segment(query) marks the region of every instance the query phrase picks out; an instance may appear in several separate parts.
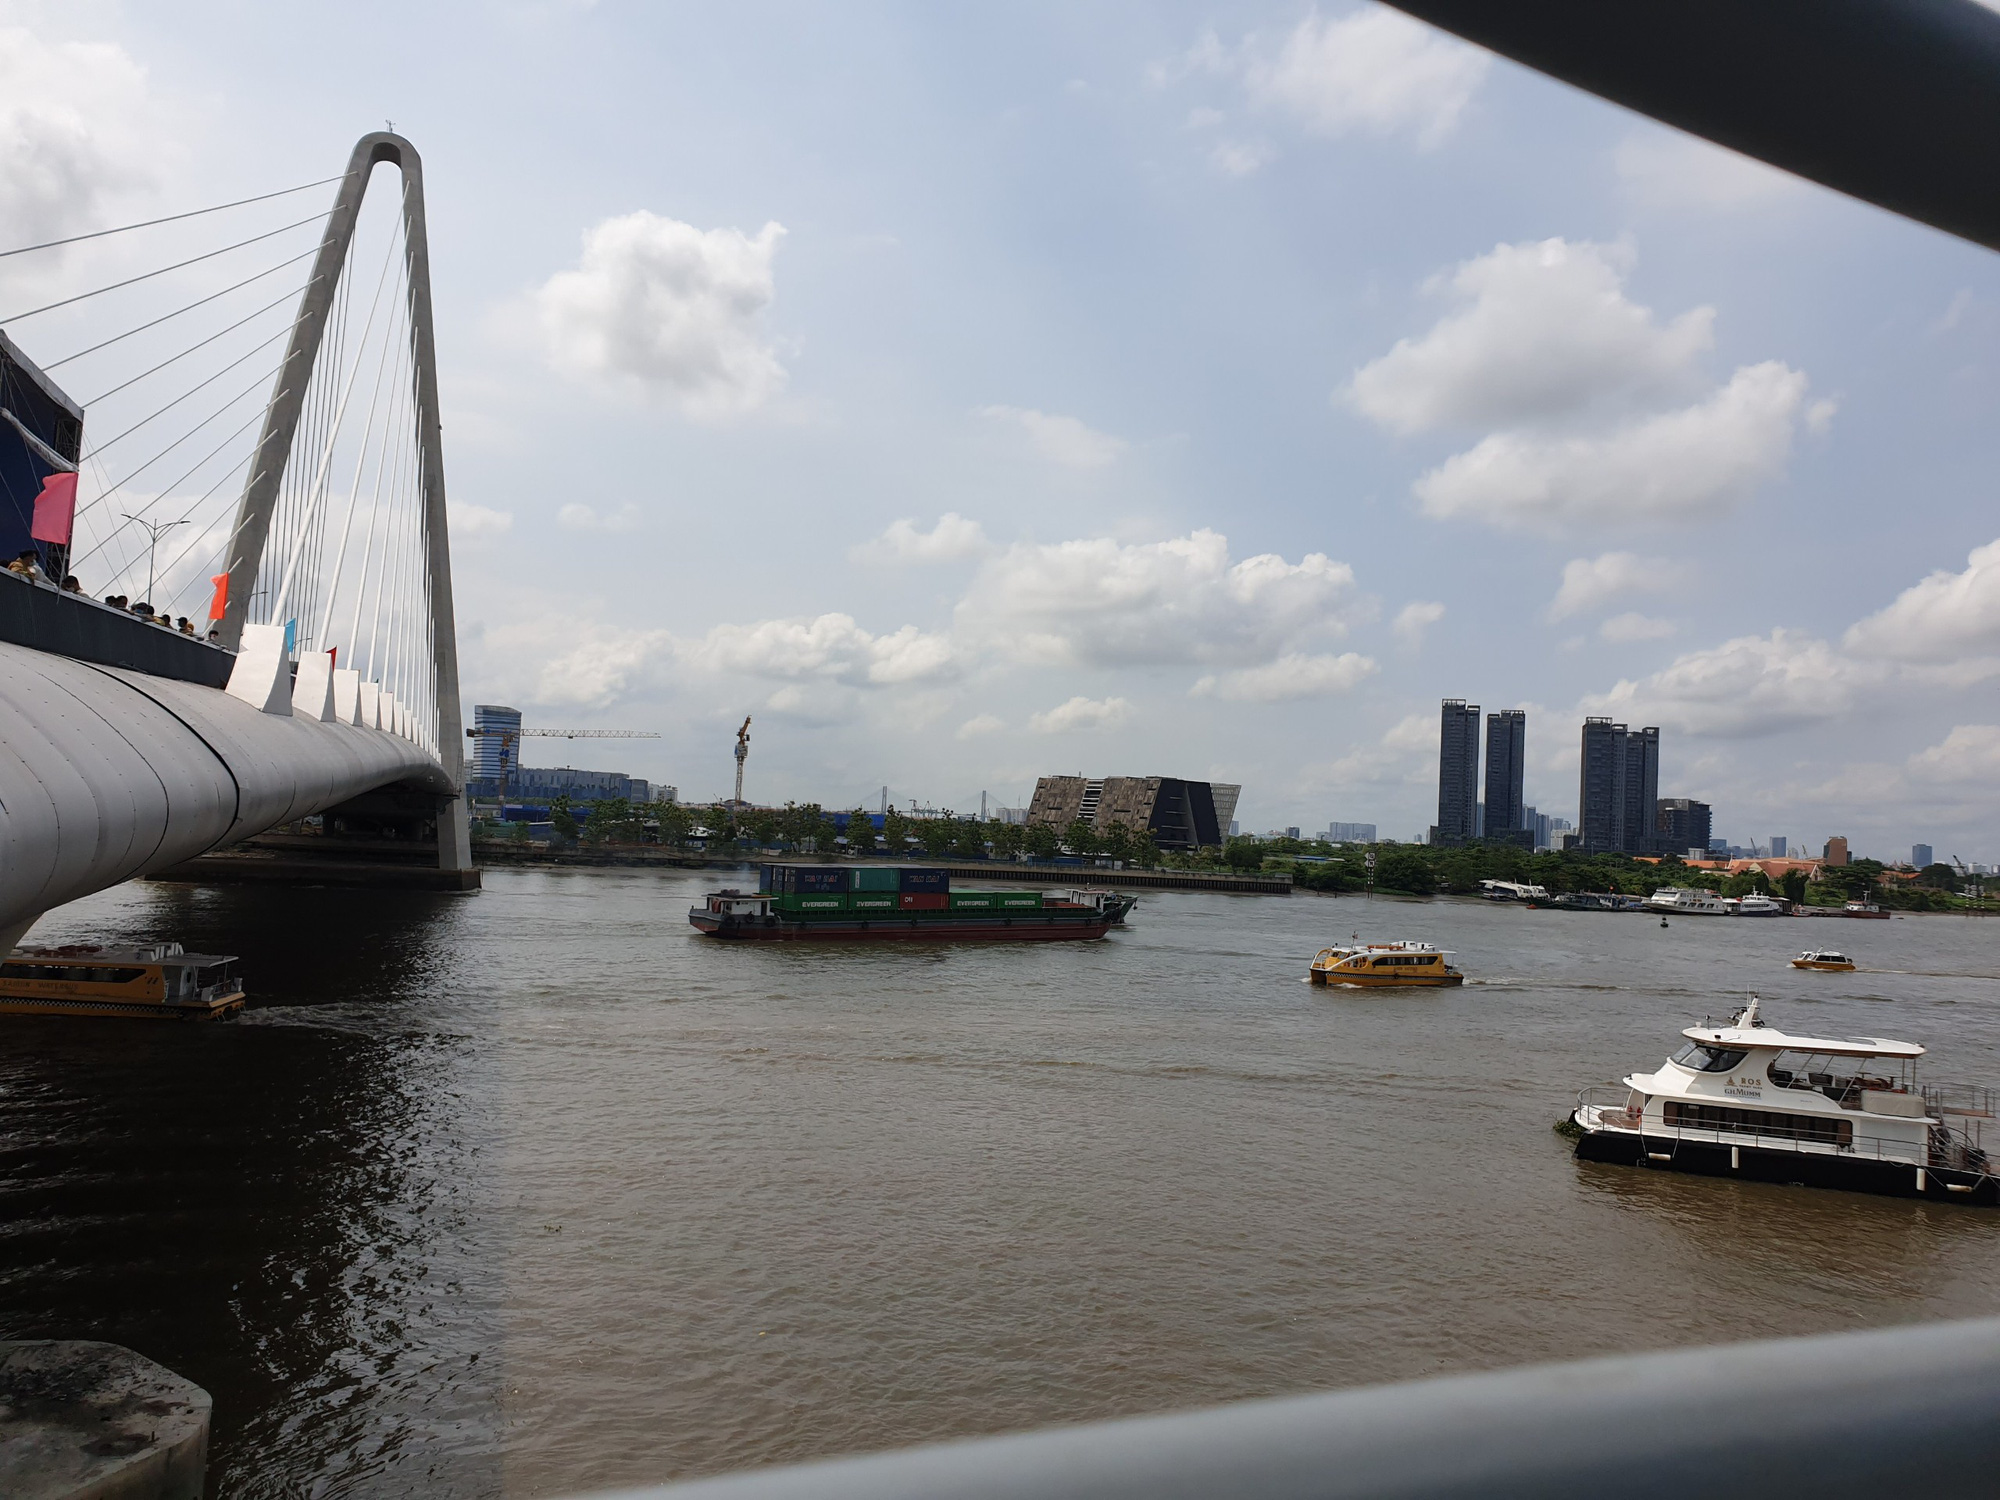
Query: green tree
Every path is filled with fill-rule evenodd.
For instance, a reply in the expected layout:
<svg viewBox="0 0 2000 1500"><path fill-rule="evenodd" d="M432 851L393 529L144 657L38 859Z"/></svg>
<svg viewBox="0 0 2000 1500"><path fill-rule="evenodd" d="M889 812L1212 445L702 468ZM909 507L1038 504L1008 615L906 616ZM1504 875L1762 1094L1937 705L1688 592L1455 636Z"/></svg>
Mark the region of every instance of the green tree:
<svg viewBox="0 0 2000 1500"><path fill-rule="evenodd" d="M983 857L986 853L986 826L971 818L956 821L952 846L952 851L955 855L969 859Z"/></svg>
<svg viewBox="0 0 2000 1500"><path fill-rule="evenodd" d="M998 821L992 821L987 824L984 831L992 847L992 854L997 859L1012 860L1022 851L1025 831L1022 825Z"/></svg>
<svg viewBox="0 0 2000 1500"><path fill-rule="evenodd" d="M1398 846L1379 853L1376 871L1377 888L1427 896L1436 890L1436 877L1429 862L1409 848Z"/></svg>
<svg viewBox="0 0 2000 1500"><path fill-rule="evenodd" d="M550 803L550 819L554 833L565 842L574 842L578 836L578 826L572 811L571 801L567 794L558 794Z"/></svg>
<svg viewBox="0 0 2000 1500"><path fill-rule="evenodd" d="M956 831L951 820L940 818L930 818L919 821L916 832L925 853L932 858L942 858L949 852L956 837Z"/></svg>
<svg viewBox="0 0 2000 1500"><path fill-rule="evenodd" d="M907 840L912 831L909 819L892 806L886 812L882 833L890 853L899 857L907 853Z"/></svg>
<svg viewBox="0 0 2000 1500"><path fill-rule="evenodd" d="M1094 856L1102 845L1096 830L1088 823L1079 818L1072 821L1063 834L1062 841L1071 853L1088 858Z"/></svg>
<svg viewBox="0 0 2000 1500"><path fill-rule="evenodd" d="M687 808L677 803L662 803L655 806L660 829L660 836L663 844L674 847L683 845L694 823L693 815Z"/></svg>
<svg viewBox="0 0 2000 1500"><path fill-rule="evenodd" d="M1233 870L1244 871L1261 869L1264 858L1264 851L1260 841L1246 837L1238 837L1228 841L1223 850L1223 863Z"/></svg>
<svg viewBox="0 0 2000 1500"><path fill-rule="evenodd" d="M1055 858L1060 853L1060 841L1054 829L1044 824L1035 824L1026 828L1023 834L1022 847L1033 859L1044 860Z"/></svg>
<svg viewBox="0 0 2000 1500"><path fill-rule="evenodd" d="M1805 901L1808 882L1807 873L1801 869L1791 869L1784 872L1780 878L1779 884L1784 898L1795 904L1801 904Z"/></svg>
<svg viewBox="0 0 2000 1500"><path fill-rule="evenodd" d="M845 835L850 851L860 854L872 853L875 846L875 833L872 816L863 809L856 808L849 816Z"/></svg>
<svg viewBox="0 0 2000 1500"><path fill-rule="evenodd" d="M1936 862L1925 866L1917 875L1914 884L1928 888L1955 893L1964 881L1950 864Z"/></svg>
<svg viewBox="0 0 2000 1500"><path fill-rule="evenodd" d="M1133 857L1134 843L1130 830L1121 822L1111 821L1099 833L1099 854L1115 861L1130 862Z"/></svg>
<svg viewBox="0 0 2000 1500"><path fill-rule="evenodd" d="M621 798L599 799L592 806L585 823L584 834L591 843L637 842L636 822L629 801Z"/></svg>
<svg viewBox="0 0 2000 1500"><path fill-rule="evenodd" d="M1141 831L1134 841L1131 860L1141 868L1151 869L1160 867L1162 854L1152 830L1149 828Z"/></svg>

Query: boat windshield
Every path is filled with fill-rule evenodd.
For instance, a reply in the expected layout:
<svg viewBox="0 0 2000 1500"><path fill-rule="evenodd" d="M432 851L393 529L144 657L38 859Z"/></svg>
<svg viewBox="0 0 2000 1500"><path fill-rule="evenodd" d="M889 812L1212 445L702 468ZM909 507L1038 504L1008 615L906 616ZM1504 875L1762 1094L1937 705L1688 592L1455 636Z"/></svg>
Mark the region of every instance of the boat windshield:
<svg viewBox="0 0 2000 1500"><path fill-rule="evenodd" d="M1701 1072L1728 1072L1737 1067L1748 1055L1747 1050L1729 1049L1695 1042L1691 1042L1672 1058L1674 1062Z"/></svg>

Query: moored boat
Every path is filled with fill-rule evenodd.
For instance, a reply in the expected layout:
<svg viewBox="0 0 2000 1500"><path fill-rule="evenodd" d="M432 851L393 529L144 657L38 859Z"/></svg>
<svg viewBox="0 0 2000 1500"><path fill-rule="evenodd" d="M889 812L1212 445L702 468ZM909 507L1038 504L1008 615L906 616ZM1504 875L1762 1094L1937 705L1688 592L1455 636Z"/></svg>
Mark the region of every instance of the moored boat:
<svg viewBox="0 0 2000 1500"><path fill-rule="evenodd" d="M1791 961L1791 968L1833 972L1853 972L1857 966L1850 958L1838 951L1826 949L1816 949L1803 952Z"/></svg>
<svg viewBox="0 0 2000 1500"><path fill-rule="evenodd" d="M247 998L232 968L235 956L186 953L178 942L128 948L70 945L51 948L17 947L0 962L0 1014L127 1017L154 1019L213 1019L241 1011Z"/></svg>
<svg viewBox="0 0 2000 1500"><path fill-rule="evenodd" d="M1132 896L1106 890L953 890L947 870L913 868L768 865L762 868L759 890L751 893L731 888L710 893L688 912L691 925L707 936L732 940L814 939L860 941L924 939L1040 941L1101 938L1124 921L1137 902Z"/></svg>
<svg viewBox="0 0 2000 1500"><path fill-rule="evenodd" d="M1464 975L1447 961L1452 955L1427 943L1401 941L1386 943L1329 947L1318 952L1308 973L1315 985L1337 984L1364 987L1441 987L1462 984Z"/></svg>
<svg viewBox="0 0 2000 1500"><path fill-rule="evenodd" d="M1654 1073L1629 1075L1620 1089L1585 1089L1569 1119L1580 1159L1678 1171L1992 1206L2000 1200L2000 1180L1993 1177L1981 1138L1982 1126L1993 1118L1994 1094L1987 1088L1916 1082L1916 1063L1927 1051L1922 1045L1878 1037L1817 1037L1786 1034L1764 1024L1755 998L1725 1025L1690 1026L1682 1032L1688 1043Z"/></svg>
<svg viewBox="0 0 2000 1500"><path fill-rule="evenodd" d="M1715 892L1702 888L1661 887L1647 897L1644 905L1647 910L1676 915L1726 915L1730 910Z"/></svg>
<svg viewBox="0 0 2000 1500"><path fill-rule="evenodd" d="M1724 903L1730 914L1745 917L1775 917L1788 914L1789 904L1761 893L1751 893L1738 898L1724 898Z"/></svg>

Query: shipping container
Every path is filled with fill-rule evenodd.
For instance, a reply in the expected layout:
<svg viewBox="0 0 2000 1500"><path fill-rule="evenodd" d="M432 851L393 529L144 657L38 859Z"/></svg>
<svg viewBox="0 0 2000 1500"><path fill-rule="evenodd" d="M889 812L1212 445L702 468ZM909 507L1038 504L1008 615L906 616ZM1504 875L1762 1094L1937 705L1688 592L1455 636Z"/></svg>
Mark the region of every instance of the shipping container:
<svg viewBox="0 0 2000 1500"><path fill-rule="evenodd" d="M950 890L949 875L948 871L933 869L905 868L900 871L899 890L906 893L914 892L932 894L943 894Z"/></svg>
<svg viewBox="0 0 2000 1500"><path fill-rule="evenodd" d="M951 910L991 910L998 909L1001 899L997 893L982 891L949 893L948 902Z"/></svg>
<svg viewBox="0 0 2000 1500"><path fill-rule="evenodd" d="M1005 893L1000 898L1001 909L1040 909L1043 899L1040 893Z"/></svg>
<svg viewBox="0 0 2000 1500"><path fill-rule="evenodd" d="M800 893L846 893L850 888L850 871L845 868L796 867L797 889Z"/></svg>
<svg viewBox="0 0 2000 1500"><path fill-rule="evenodd" d="M893 891L886 892L867 892L851 893L847 898L847 909L852 911L895 910L899 908L899 894Z"/></svg>
<svg viewBox="0 0 2000 1500"><path fill-rule="evenodd" d="M845 893L801 893L792 898L792 909L803 912L845 911L850 899Z"/></svg>
<svg viewBox="0 0 2000 1500"><path fill-rule="evenodd" d="M900 880L901 871L895 867L861 867L853 870L853 880L850 889L855 892L882 892L895 893L901 889Z"/></svg>
<svg viewBox="0 0 2000 1500"><path fill-rule="evenodd" d="M900 909L913 911L922 910L945 910L948 906L948 894L944 892L912 892L906 891L899 894Z"/></svg>

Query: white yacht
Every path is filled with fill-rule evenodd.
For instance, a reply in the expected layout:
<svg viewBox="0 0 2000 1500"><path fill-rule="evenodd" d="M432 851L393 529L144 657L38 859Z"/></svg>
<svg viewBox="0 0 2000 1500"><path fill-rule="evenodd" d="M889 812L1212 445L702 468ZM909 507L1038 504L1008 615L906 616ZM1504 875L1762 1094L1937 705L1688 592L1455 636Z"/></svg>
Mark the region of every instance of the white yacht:
<svg viewBox="0 0 2000 1500"><path fill-rule="evenodd" d="M1727 915L1729 909L1714 892L1703 888L1685 888L1661 887L1645 900L1644 906L1646 910L1685 915Z"/></svg>
<svg viewBox="0 0 2000 1500"><path fill-rule="evenodd" d="M1827 1038L1790 1035L1764 1025L1755 998L1725 1026L1705 1024L1684 1029L1688 1044L1656 1071L1625 1077L1622 1089L1584 1089L1568 1123L1578 1158L1709 1175L1828 1187L1992 1206L2000 1201L2000 1188L1982 1148L1981 1127L1994 1116L1991 1089L1915 1082L1916 1063L1926 1050L1917 1044L1876 1037Z"/></svg>
<svg viewBox="0 0 2000 1500"><path fill-rule="evenodd" d="M1732 915L1747 917L1775 917L1785 915L1790 911L1788 903L1760 893L1751 893L1738 898L1724 898L1724 903Z"/></svg>

